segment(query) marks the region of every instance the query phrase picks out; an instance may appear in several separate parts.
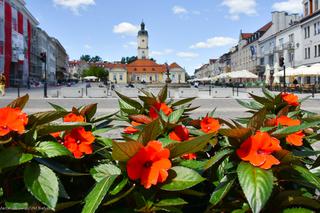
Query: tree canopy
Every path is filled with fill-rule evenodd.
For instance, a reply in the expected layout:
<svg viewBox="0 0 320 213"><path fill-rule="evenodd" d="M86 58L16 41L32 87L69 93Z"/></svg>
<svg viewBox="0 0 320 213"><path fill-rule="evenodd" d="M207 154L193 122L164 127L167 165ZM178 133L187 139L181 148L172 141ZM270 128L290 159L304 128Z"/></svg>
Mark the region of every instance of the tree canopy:
<svg viewBox="0 0 320 213"><path fill-rule="evenodd" d="M104 68L100 67L97 67L93 66L83 71L82 77L93 76L97 77L101 79L107 79L108 75L108 73Z"/></svg>

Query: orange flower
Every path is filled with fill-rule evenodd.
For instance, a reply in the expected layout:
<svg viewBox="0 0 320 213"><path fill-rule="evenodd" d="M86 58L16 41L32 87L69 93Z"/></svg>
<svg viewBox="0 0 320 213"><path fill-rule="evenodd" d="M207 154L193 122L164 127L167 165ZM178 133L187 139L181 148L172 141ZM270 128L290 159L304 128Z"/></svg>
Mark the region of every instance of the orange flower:
<svg viewBox="0 0 320 213"><path fill-rule="evenodd" d="M156 103L150 108L149 115L152 119L157 119L159 117L158 112L163 111L163 113L167 116L168 116L174 111L164 103L160 103L158 102Z"/></svg>
<svg viewBox="0 0 320 213"><path fill-rule="evenodd" d="M95 138L90 131L85 131L84 127L80 127L74 129L68 134L65 136L64 141L64 146L67 147L70 152L72 152L75 158L81 158L83 155L83 153L88 154L92 154L92 148L91 144L94 142Z"/></svg>
<svg viewBox="0 0 320 213"><path fill-rule="evenodd" d="M85 122L85 118L81 115L80 114L78 115L74 113L70 113L64 117L64 122Z"/></svg>
<svg viewBox="0 0 320 213"><path fill-rule="evenodd" d="M141 184L148 190L152 185L156 185L163 182L167 179L168 175L168 171L171 167L171 161L168 159L170 155L169 149L163 148L161 142L157 141L150 141L147 145L139 150L127 163L127 169L128 177L132 180L136 180L140 179Z"/></svg>
<svg viewBox="0 0 320 213"><path fill-rule="evenodd" d="M13 131L18 133L19 134L23 134L25 130L25 126L26 126L28 122L28 118L26 113L23 113L20 109L16 108L5 107L0 109L0 137L8 134Z"/></svg>
<svg viewBox="0 0 320 213"><path fill-rule="evenodd" d="M176 126L173 131L169 133L169 137L171 140L180 141L180 142L183 141L187 141L189 138L189 130L185 127L181 125L177 126Z"/></svg>
<svg viewBox="0 0 320 213"><path fill-rule="evenodd" d="M283 101L284 101L288 103L289 105L294 106L298 106L301 104L298 101L298 96L297 96L293 94L283 93L281 94Z"/></svg>
<svg viewBox="0 0 320 213"><path fill-rule="evenodd" d="M139 132L139 130L135 128L133 128L142 124L134 121L133 121L131 122L132 126L130 126L126 128L125 128L123 132L126 134L134 134L138 132Z"/></svg>
<svg viewBox="0 0 320 213"><path fill-rule="evenodd" d="M282 149L279 140L273 137L272 137L267 133L258 131L255 135L248 138L240 147L236 152L239 158L240 158L244 161L249 161L252 165L265 169L269 169L273 166L271 165L277 165L281 162L277 159L272 155L271 155L274 151L278 151Z"/></svg>
<svg viewBox="0 0 320 213"><path fill-rule="evenodd" d="M202 131L206 133L210 133L217 132L219 130L220 126L219 121L211 117L206 116L206 117L202 119L200 123L201 129Z"/></svg>
<svg viewBox="0 0 320 213"><path fill-rule="evenodd" d="M181 125L178 126L177 125L171 133L169 133L169 137L172 141L173 140L181 142L188 142L186 141L193 139L189 137L189 130L185 127ZM194 153L188 153L190 154L185 154L180 157L187 160L192 160L196 159L196 154Z"/></svg>
<svg viewBox="0 0 320 213"><path fill-rule="evenodd" d="M297 131L299 132L296 132L287 136L286 138L286 142L292 145L298 146L302 146L303 144L303 137L306 135L301 131ZM280 116L280 117L276 119L276 125L289 126L296 126L301 124L301 121L297 119L292 119L286 116Z"/></svg>
<svg viewBox="0 0 320 213"><path fill-rule="evenodd" d="M56 133L51 133L50 135L55 138L59 138L61 133L62 132L54 132Z"/></svg>
<svg viewBox="0 0 320 213"><path fill-rule="evenodd" d="M195 153L192 153L188 154L184 154L182 157L183 159L188 160L196 160L197 156Z"/></svg>

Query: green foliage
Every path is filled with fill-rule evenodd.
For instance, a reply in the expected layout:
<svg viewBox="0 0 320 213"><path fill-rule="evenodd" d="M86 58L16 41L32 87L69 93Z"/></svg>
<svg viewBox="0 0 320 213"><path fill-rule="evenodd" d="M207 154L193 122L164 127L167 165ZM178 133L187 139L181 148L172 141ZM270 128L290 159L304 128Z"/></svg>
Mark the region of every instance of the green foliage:
<svg viewBox="0 0 320 213"><path fill-rule="evenodd" d="M253 212L256 213L260 212L267 202L272 192L273 186L273 176L272 171L268 171L257 167L255 167L248 163L242 162L238 165L237 171L239 182Z"/></svg>
<svg viewBox="0 0 320 213"><path fill-rule="evenodd" d="M98 77L100 79L107 79L108 75L108 73L105 69L101 67L92 66L87 69L83 71L82 76L82 77L93 76Z"/></svg>

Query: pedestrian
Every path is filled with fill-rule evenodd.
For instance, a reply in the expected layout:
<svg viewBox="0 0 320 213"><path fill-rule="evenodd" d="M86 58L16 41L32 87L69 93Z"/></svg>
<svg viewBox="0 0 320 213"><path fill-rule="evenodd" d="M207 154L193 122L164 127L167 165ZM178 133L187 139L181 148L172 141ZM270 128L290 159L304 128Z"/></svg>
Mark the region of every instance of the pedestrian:
<svg viewBox="0 0 320 213"><path fill-rule="evenodd" d="M5 91L6 79L3 73L1 73L0 76L0 91L3 97L4 95L5 97Z"/></svg>

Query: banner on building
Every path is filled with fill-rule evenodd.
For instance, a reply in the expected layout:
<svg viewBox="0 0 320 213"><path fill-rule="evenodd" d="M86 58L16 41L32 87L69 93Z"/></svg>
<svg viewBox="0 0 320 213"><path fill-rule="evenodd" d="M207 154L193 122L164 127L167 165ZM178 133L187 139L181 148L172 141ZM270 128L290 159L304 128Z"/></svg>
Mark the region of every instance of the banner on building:
<svg viewBox="0 0 320 213"><path fill-rule="evenodd" d="M25 45L24 36L21 34L15 31L12 31L12 62L24 61L25 58L24 53L24 49Z"/></svg>

